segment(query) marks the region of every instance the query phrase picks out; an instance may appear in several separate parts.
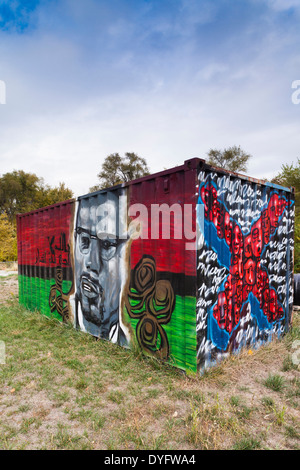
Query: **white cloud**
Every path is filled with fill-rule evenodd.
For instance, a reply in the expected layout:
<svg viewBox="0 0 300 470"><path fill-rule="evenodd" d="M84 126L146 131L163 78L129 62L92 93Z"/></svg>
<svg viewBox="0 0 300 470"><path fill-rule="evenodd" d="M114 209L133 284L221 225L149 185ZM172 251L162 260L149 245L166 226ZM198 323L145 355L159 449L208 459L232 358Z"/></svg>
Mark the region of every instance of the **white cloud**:
<svg viewBox="0 0 300 470"><path fill-rule="evenodd" d="M274 10L279 11L289 10L291 8L300 8L300 1L298 0L267 0L269 4Z"/></svg>
<svg viewBox="0 0 300 470"><path fill-rule="evenodd" d="M177 18L162 14L156 28L155 18L146 19L144 34L135 37L136 31L143 32L143 24L136 23L137 18L154 12L149 7L134 13L133 17L128 13L117 12L114 20L112 10L90 0L83 11L83 2L63 1L58 3L59 19L53 17L53 10L40 10L36 12L39 28L24 35L1 35L0 52L2 59L1 79L7 84L7 105L0 105L0 152L1 174L17 168L36 173L49 184L56 185L62 180L78 195L86 193L91 186L97 183L97 174L106 155L115 152L133 151L146 158L152 172L182 164L185 159L197 156L204 158L210 148L222 148L237 144L253 155L248 174L257 177L272 176L279 171L282 163L295 161L298 156L300 107L291 103L291 83L298 78L299 60L296 48L300 34L292 27L284 33L269 19L255 42L257 24L247 24L241 43L228 31L223 35L231 47L222 55L223 43L210 44L209 54L196 34L202 23L214 29L215 8L197 11L197 2L183 2L183 26L192 26L185 34L181 34L182 25ZM162 47L152 42L154 31L162 33ZM101 6L101 19L96 20ZM176 37L171 39L172 31Z"/></svg>

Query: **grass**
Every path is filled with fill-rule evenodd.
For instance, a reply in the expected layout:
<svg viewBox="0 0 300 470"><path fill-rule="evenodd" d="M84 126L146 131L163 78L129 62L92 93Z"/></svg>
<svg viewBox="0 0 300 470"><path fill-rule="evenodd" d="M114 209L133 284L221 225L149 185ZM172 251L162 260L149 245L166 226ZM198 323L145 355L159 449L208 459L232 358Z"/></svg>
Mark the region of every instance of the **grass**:
<svg viewBox="0 0 300 470"><path fill-rule="evenodd" d="M284 379L281 375L277 374L271 375L273 374L269 374L267 379L264 382L265 386L270 389L276 392L281 392L285 386Z"/></svg>
<svg viewBox="0 0 300 470"><path fill-rule="evenodd" d="M261 441L258 439L254 437L246 437L241 439L236 442L233 448L233 450L256 450L261 448Z"/></svg>
<svg viewBox="0 0 300 470"><path fill-rule="evenodd" d="M243 450L270 449L299 449L299 370L287 362L291 355L293 341L300 336L294 333L299 324L299 317L295 314L295 328L282 341L273 343L261 348L250 355L245 351L238 356L231 357L202 376L188 376L176 369L152 359L146 358L136 351L129 351L105 341L98 341L88 335L34 312L29 312L18 304L16 298L2 304L0 308L0 339L6 343L6 364L0 366L0 449L50 449L165 450L197 449L208 450L226 449Z"/></svg>

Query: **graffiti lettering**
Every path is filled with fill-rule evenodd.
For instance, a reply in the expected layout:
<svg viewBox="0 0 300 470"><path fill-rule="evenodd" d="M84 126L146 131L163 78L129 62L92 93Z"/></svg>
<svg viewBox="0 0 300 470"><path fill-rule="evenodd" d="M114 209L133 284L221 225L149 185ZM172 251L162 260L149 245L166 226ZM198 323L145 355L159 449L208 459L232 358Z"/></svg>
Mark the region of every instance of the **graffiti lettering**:
<svg viewBox="0 0 300 470"><path fill-rule="evenodd" d="M45 264L53 264L63 266L71 266L70 253L70 245L66 243L66 234L62 232L58 240L58 244L55 244L55 236L47 237L49 249L42 252L37 247L35 263L36 264L40 263Z"/></svg>
<svg viewBox="0 0 300 470"><path fill-rule="evenodd" d="M269 290L269 279L266 271L262 270L260 261L263 246L269 243L271 234L278 226L278 221L287 205L286 200L275 193L270 197L268 205L261 217L253 223L247 235L243 235L241 228L229 215L232 226L230 240L225 239L231 254L231 260L230 273L225 284L225 290L219 293L217 302L212 312L218 323L219 327L230 333L239 322L241 313L241 305L248 299L249 293L253 292L269 321L274 321L282 317L284 313L277 296L276 290ZM224 238L221 225L215 214L222 211L225 220L228 213L222 203L219 201L215 187L207 184L203 186L200 193L205 209L206 217L216 226L218 238ZM211 276L216 272L208 267L203 270L204 276ZM271 264L268 269L278 269L279 262ZM269 232L263 234L262 225L267 228L269 227ZM251 195L251 191L246 191L247 196Z"/></svg>
<svg viewBox="0 0 300 470"><path fill-rule="evenodd" d="M49 297L49 302L51 313L55 311L62 317L63 321L66 321L70 319L70 313L69 298L70 290L66 293L63 292L63 288L62 286L63 282L63 278L62 269L57 266L55 274L55 284L51 287Z"/></svg>
<svg viewBox="0 0 300 470"><path fill-rule="evenodd" d="M266 340L275 332L279 334L284 330L288 306L292 303L292 281L287 276L293 254L293 241L290 236L293 232L293 220L294 210L289 201L276 190L262 191L250 183L227 176L218 177L214 174L202 172L199 175L199 203L204 205L205 225L202 233L203 241L203 248L199 250L197 270L198 279L197 324L198 347L202 352L197 351L200 362L206 360L202 353L205 342L212 340L209 350L210 360L219 356L219 349L224 354L227 347L237 350L243 345Z"/></svg>

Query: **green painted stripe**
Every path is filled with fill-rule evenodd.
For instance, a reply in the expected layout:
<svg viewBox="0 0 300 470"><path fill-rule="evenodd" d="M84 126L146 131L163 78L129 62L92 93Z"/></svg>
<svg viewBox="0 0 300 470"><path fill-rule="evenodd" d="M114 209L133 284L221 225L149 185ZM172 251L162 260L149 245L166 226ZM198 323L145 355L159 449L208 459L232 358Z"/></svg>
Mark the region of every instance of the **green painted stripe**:
<svg viewBox="0 0 300 470"><path fill-rule="evenodd" d="M176 296L175 308L170 321L164 328L167 334L170 346L170 356L174 361L176 366L193 372L197 372L196 350L197 346L196 331L196 297L184 297Z"/></svg>
<svg viewBox="0 0 300 470"><path fill-rule="evenodd" d="M179 368L195 373L197 372L197 350L196 327L196 298L188 296L183 297L176 295L175 307L171 319L168 324L162 326L167 335L170 351L170 358L168 362ZM49 302L49 296L51 287L55 284L55 279L46 279L30 277L19 275L19 302L32 311L36 310L49 317L55 318L62 320L61 316L55 311L51 312ZM126 311L125 318L135 332L137 324L139 320L131 319ZM65 293L69 292L72 286L72 281L63 281L62 288Z"/></svg>
<svg viewBox="0 0 300 470"><path fill-rule="evenodd" d="M197 372L197 349L196 326L196 298L188 296L184 297L176 296L175 307L171 319L168 324L162 326L167 335L170 351L170 359L168 362L179 368L195 373ZM125 319L131 326L134 332L136 331L136 327L139 320L130 318L126 310L124 313ZM156 347L160 347L158 343Z"/></svg>
<svg viewBox="0 0 300 470"><path fill-rule="evenodd" d="M49 297L51 288L55 283L55 279L44 279L40 278L28 277L23 275L19 275L19 299L20 303L30 310L38 310L43 314L49 317L56 318L62 320L61 316L55 311L51 312L49 301ZM63 292L69 292L72 286L72 281L62 281L62 288Z"/></svg>

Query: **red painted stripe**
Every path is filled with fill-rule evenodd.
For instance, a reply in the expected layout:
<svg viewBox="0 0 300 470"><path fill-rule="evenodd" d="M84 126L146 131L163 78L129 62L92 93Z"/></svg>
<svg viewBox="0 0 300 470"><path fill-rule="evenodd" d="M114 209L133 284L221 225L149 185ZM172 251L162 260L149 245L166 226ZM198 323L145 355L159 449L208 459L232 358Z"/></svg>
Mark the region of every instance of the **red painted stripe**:
<svg viewBox="0 0 300 470"><path fill-rule="evenodd" d="M149 227L145 231L149 239L141 238L133 241L131 247L131 268L133 268L141 258L145 254L151 255L156 260L156 269L159 271L165 271L177 273L183 273L189 276L196 276L196 254L195 250L190 251L186 249L186 244L191 241L185 237L183 224L185 211L185 204L189 204L193 213L191 229L194 233L196 228L195 181L195 171L181 171L172 174L154 178L150 180L143 181L139 184L133 184L130 189L130 204L131 208L135 204L143 204L147 210L144 218L137 212L137 217L142 221L143 227ZM180 205L181 213L181 220L174 221L172 213L170 220L170 239L164 239L162 232L164 226L162 216L159 219L151 217L154 204L158 205L167 204L169 208L174 204ZM155 233L155 226L152 224L159 224L159 238L155 239L151 238L151 233ZM175 239L176 230L181 222L181 239Z"/></svg>
<svg viewBox="0 0 300 470"><path fill-rule="evenodd" d="M19 252L18 261L19 264L35 266L55 266L59 265L68 267L71 266L71 229L73 226L73 218L74 204L62 204L46 208L42 210L18 217L18 248Z"/></svg>

